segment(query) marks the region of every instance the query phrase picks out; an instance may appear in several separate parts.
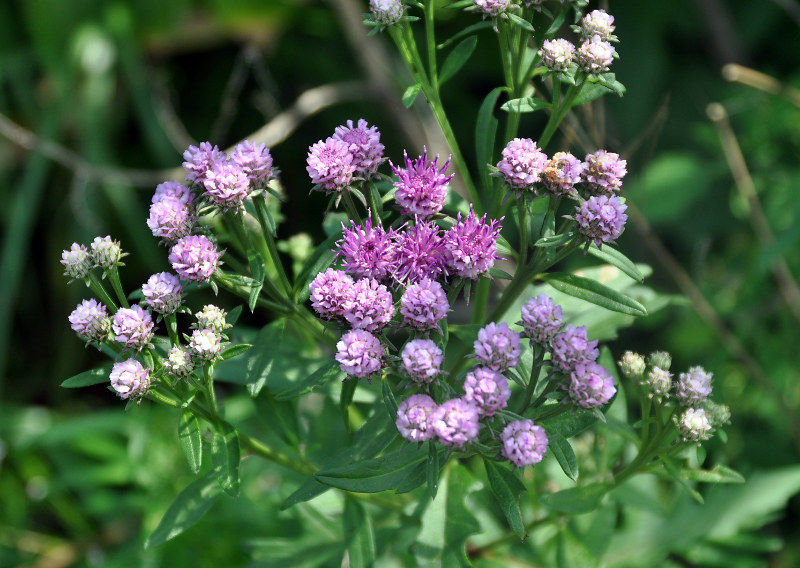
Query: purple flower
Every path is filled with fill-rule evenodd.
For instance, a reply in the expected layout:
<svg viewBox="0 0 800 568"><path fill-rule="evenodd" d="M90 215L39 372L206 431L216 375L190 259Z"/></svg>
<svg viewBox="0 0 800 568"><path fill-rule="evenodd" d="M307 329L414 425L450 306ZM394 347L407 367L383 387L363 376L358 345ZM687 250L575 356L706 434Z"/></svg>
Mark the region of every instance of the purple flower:
<svg viewBox="0 0 800 568"><path fill-rule="evenodd" d="M485 16L497 17L503 15L508 10L511 5L511 0L473 0L473 6Z"/></svg>
<svg viewBox="0 0 800 568"><path fill-rule="evenodd" d="M581 20L581 38L588 39L598 35L602 41L614 41L617 39L612 35L615 28L613 24L615 18L603 10L599 9L586 14Z"/></svg>
<svg viewBox="0 0 800 568"><path fill-rule="evenodd" d="M175 312L180 307L182 300L182 288L178 277L173 274L167 272L163 272L152 275L142 287L142 292L146 302L155 312L163 314L170 314Z"/></svg>
<svg viewBox="0 0 800 568"><path fill-rule="evenodd" d="M167 356L164 360L164 364L169 374L178 379L184 378L193 372L194 366L190 352L185 347L176 346L167 351Z"/></svg>
<svg viewBox="0 0 800 568"><path fill-rule="evenodd" d="M112 240L110 236L102 237L99 236L94 238L90 246L92 260L95 266L101 267L105 269L110 269L114 268L119 264L120 260L125 254L123 253L119 242Z"/></svg>
<svg viewBox="0 0 800 568"><path fill-rule="evenodd" d="M256 144L246 140L236 145L229 158L231 162L239 167L247 176L251 182L252 189L263 189L275 175L273 167L273 160L269 149L267 149L264 143L260 143Z"/></svg>
<svg viewBox="0 0 800 568"><path fill-rule="evenodd" d="M712 427L704 408L688 408L681 414L679 418L675 418L676 425L682 437L685 442L697 442L709 439Z"/></svg>
<svg viewBox="0 0 800 568"><path fill-rule="evenodd" d="M649 398L655 398L660 399L668 396L672 382L672 373L659 367L652 367L646 377L640 382L645 388Z"/></svg>
<svg viewBox="0 0 800 568"><path fill-rule="evenodd" d="M354 157L349 149L349 145L345 142L330 137L323 141L319 141L309 148L307 160L307 171L313 184L329 193L336 191L340 192L351 183L356 167L353 163Z"/></svg>
<svg viewBox="0 0 800 568"><path fill-rule="evenodd" d="M104 341L108 335L111 329L111 321L108 316L106 307L94 299L83 300L70 315L68 318L72 329L82 338L86 340Z"/></svg>
<svg viewBox="0 0 800 568"><path fill-rule="evenodd" d="M343 316L353 328L366 330L372 332L378 331L387 325L392 318L395 310L391 294L384 285L373 279L365 278L356 281L343 305Z"/></svg>
<svg viewBox="0 0 800 568"><path fill-rule="evenodd" d="M577 363L570 374L570 381L567 389L573 403L583 408L598 408L607 403L613 397L616 392L613 378L605 368L593 361Z"/></svg>
<svg viewBox="0 0 800 568"><path fill-rule="evenodd" d="M226 320L227 312L216 306L211 304L203 306L203 309L195 313L196 325L196 329L206 329L221 333L228 328L232 327Z"/></svg>
<svg viewBox="0 0 800 568"><path fill-rule="evenodd" d="M557 152L549 161L543 173L543 180L545 185L551 193L557 195L574 196L578 193L573 186L581 182L584 171L584 163L568 152Z"/></svg>
<svg viewBox="0 0 800 568"><path fill-rule="evenodd" d="M62 257L60 263L64 266L65 270L64 275L74 279L81 279L87 276L92 268L92 258L86 246L76 243L72 243L70 250L62 251Z"/></svg>
<svg viewBox="0 0 800 568"><path fill-rule="evenodd" d="M173 243L182 238L191 234L195 223L192 207L177 197L166 195L151 204L147 224L154 236Z"/></svg>
<svg viewBox="0 0 800 568"><path fill-rule="evenodd" d="M164 199L177 199L186 206L193 201L193 195L189 187L186 186L177 181L167 181L158 185L150 202L154 204Z"/></svg>
<svg viewBox="0 0 800 568"><path fill-rule="evenodd" d="M115 335L115 340L123 344L127 347L139 351L149 344L154 334L153 329L154 325L150 312L143 309L138 305L134 305L130 308L120 308L113 317L112 328Z"/></svg>
<svg viewBox="0 0 800 568"><path fill-rule="evenodd" d="M511 394L507 379L497 371L487 367L476 367L466 375L464 385L465 394L464 399L476 406L481 416L491 417L505 408Z"/></svg>
<svg viewBox="0 0 800 568"><path fill-rule="evenodd" d="M199 147L191 145L183 154L184 161L182 165L186 172L186 181L201 184L207 173L217 162L224 162L227 158L224 152L220 152L217 146L213 146L208 142L201 142Z"/></svg>
<svg viewBox="0 0 800 568"><path fill-rule="evenodd" d="M440 276L446 275L446 251L443 238L440 234L438 227L432 223L424 222L418 222L415 226L406 228L404 232L397 234L396 239L396 266L393 276L400 283L414 283L426 278L434 280Z"/></svg>
<svg viewBox="0 0 800 568"><path fill-rule="evenodd" d="M628 206L623 204L618 196L599 195L591 197L577 208L575 216L579 232L595 243L600 248L603 243L611 243L621 235L624 230L627 216L624 212Z"/></svg>
<svg viewBox="0 0 800 568"><path fill-rule="evenodd" d="M146 395L149 389L150 384L149 369L143 366L140 362L133 358L121 362L115 363L110 374L110 381L111 385L121 399L135 399L140 398Z"/></svg>
<svg viewBox="0 0 800 568"><path fill-rule="evenodd" d="M490 270L497 258L496 242L501 229L500 221L491 220L487 225L486 214L477 220L472 206L470 206L470 214L463 220L459 212L456 223L445 233L444 239L448 271L466 279L476 279Z"/></svg>
<svg viewBox="0 0 800 568"><path fill-rule="evenodd" d="M536 425L530 418L509 422L502 431L500 438L502 445L501 454L518 468L539 463L543 458L548 445L548 438L543 427Z"/></svg>
<svg viewBox="0 0 800 568"><path fill-rule="evenodd" d="M598 345L598 340L588 341L586 326L576 327L568 323L565 330L556 334L552 341L552 363L555 370L565 373L570 373L575 369L577 364L583 364L595 361L599 355Z"/></svg>
<svg viewBox="0 0 800 568"><path fill-rule="evenodd" d="M572 43L565 39L557 39L553 40L544 40L541 48L538 52L542 59L544 66L551 72L555 72L559 73L567 71L573 60L576 48Z"/></svg>
<svg viewBox="0 0 800 568"><path fill-rule="evenodd" d="M515 367L518 363L521 352L520 345L520 335L510 329L505 322L497 323L491 322L479 330L477 339L474 343L474 347L476 359L486 366L497 371L504 371L509 368Z"/></svg>
<svg viewBox="0 0 800 568"><path fill-rule="evenodd" d="M704 367L698 366L694 366L689 368L688 372L678 374L679 378L676 384L676 397L683 406L693 406L701 404L707 400L712 391L712 385L713 373L705 371Z"/></svg>
<svg viewBox="0 0 800 568"><path fill-rule="evenodd" d="M353 164L355 168L355 174L365 179L373 177L383 160L384 145L380 141L380 133L376 126L369 126L366 120L359 118L357 127L353 127L353 120L348 120L346 124L336 127L333 138L345 142L348 146L350 152L353 156Z"/></svg>
<svg viewBox="0 0 800 568"><path fill-rule="evenodd" d="M405 168L400 168L390 162L393 173L399 178L394 184L397 189L395 195L395 201L401 213L409 217L416 216L423 219L427 218L439 212L443 207L447 193L449 181L455 176L444 174L450 163L450 158L437 171L438 154L432 161L428 160L426 147L423 154L415 160L409 160L406 152L404 151Z"/></svg>
<svg viewBox="0 0 800 568"><path fill-rule="evenodd" d="M324 272L318 274L310 284L310 297L313 308L319 316L327 320L340 319L344 317L344 305L353 292L354 282L352 278L342 271L329 268Z"/></svg>
<svg viewBox="0 0 800 568"><path fill-rule="evenodd" d="M340 365L341 370L350 376L360 378L367 377L382 369L385 349L378 338L365 330L355 329L344 334L337 344L337 353L334 357Z"/></svg>
<svg viewBox="0 0 800 568"><path fill-rule="evenodd" d="M429 396L422 394L415 394L402 401L398 406L397 411L396 426L402 437L411 442L422 442L433 438L435 433L429 421L430 417L437 408L435 401Z"/></svg>
<svg viewBox="0 0 800 568"><path fill-rule="evenodd" d="M343 225L343 238L335 244L339 247L335 254L343 258L345 271L358 278L373 278L380 281L389 278L396 255L395 246L392 239L393 232L386 233L379 222L373 227L370 210L366 223L363 227L355 225L351 220L351 228L347 228Z"/></svg>
<svg viewBox="0 0 800 568"><path fill-rule="evenodd" d="M221 161L215 163L202 180L202 184L205 189L204 194L210 202L224 211L232 211L237 212L244 208L244 201L250 193L250 177L239 165L230 161Z"/></svg>
<svg viewBox="0 0 800 568"><path fill-rule="evenodd" d="M602 40L598 34L582 43L579 49L578 58L579 66L582 71L590 75L595 76L607 72L613 60L615 49L609 42Z"/></svg>
<svg viewBox="0 0 800 568"><path fill-rule="evenodd" d="M213 243L203 235L192 235L180 238L172 248L168 258L173 268L182 279L191 281L204 282L209 281L219 265L220 254Z"/></svg>
<svg viewBox="0 0 800 568"><path fill-rule="evenodd" d="M523 334L534 342L543 345L548 344L560 330L563 324L562 310L560 305L555 305L553 300L542 292L536 297L531 297L521 308L521 324L524 330Z"/></svg>
<svg viewBox="0 0 800 568"><path fill-rule="evenodd" d="M395 24L401 20L404 14L405 9L402 0L370 0L369 6L375 21L383 26L390 26Z"/></svg>
<svg viewBox="0 0 800 568"><path fill-rule="evenodd" d="M195 329L189 339L189 348L192 354L198 359L205 361L213 361L217 359L221 351L221 335L211 329Z"/></svg>
<svg viewBox="0 0 800 568"><path fill-rule="evenodd" d="M622 187L622 179L627 173L626 167L627 161L620 158L618 154L606 151L601 149L593 154L589 154L585 157L584 164L584 175L588 190L594 194L604 194L611 195Z"/></svg>
<svg viewBox="0 0 800 568"><path fill-rule="evenodd" d="M502 152L502 160L496 165L505 181L513 191L534 191L534 187L540 180L548 161L547 156L538 148L536 143L530 139L515 138L508 143Z"/></svg>
<svg viewBox="0 0 800 568"><path fill-rule="evenodd" d="M464 445L477 439L479 431L479 411L473 404L461 398L446 401L435 410L429 418L429 423L433 428L440 442L445 445L459 449L463 449Z"/></svg>
<svg viewBox="0 0 800 568"><path fill-rule="evenodd" d="M414 328L421 330L428 330L436 327L439 321L445 318L450 308L445 292L440 284L428 278L424 278L408 286L400 299L400 312L403 316L405 323Z"/></svg>
<svg viewBox="0 0 800 568"><path fill-rule="evenodd" d="M415 339L407 342L401 354L403 371L415 382L419 384L427 384L432 383L441 372L441 365L443 361L443 352L431 339Z"/></svg>

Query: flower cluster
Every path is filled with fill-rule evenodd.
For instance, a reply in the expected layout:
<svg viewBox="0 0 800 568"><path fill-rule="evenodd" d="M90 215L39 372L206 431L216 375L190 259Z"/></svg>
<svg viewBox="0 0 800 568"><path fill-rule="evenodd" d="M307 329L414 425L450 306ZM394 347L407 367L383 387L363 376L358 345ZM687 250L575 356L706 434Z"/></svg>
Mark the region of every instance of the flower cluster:
<svg viewBox="0 0 800 568"><path fill-rule="evenodd" d="M593 77L606 73L617 54L612 43L619 40L612 34L615 28L613 24L615 18L603 10L594 10L582 18L579 26L573 26L573 30L580 36L582 43L577 49L569 40L563 39L545 40L539 52L544 67L551 73L566 73L571 68Z"/></svg>
<svg viewBox="0 0 800 568"><path fill-rule="evenodd" d="M333 136L315 143L309 147L306 169L315 189L323 190L327 193L340 193L349 187L355 181L370 179L375 176L379 165L383 162L384 147L380 140L380 133L376 126L369 126L366 120L360 119L355 127L351 119L335 129ZM385 16L384 22L387 26L397 10L387 6L385 11L376 5L376 10ZM399 9L398 20L402 15L402 9Z"/></svg>

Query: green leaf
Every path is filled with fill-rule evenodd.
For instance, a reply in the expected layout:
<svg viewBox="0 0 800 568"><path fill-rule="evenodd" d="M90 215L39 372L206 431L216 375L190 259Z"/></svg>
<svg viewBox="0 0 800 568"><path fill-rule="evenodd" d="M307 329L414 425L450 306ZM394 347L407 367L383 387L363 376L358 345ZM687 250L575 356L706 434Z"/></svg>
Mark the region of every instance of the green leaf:
<svg viewBox="0 0 800 568"><path fill-rule="evenodd" d="M681 470L681 477L685 479L697 481L705 483L713 483L717 484L724 483L744 483L745 479L741 474L726 466L720 464L710 470L696 469L685 469Z"/></svg>
<svg viewBox="0 0 800 568"><path fill-rule="evenodd" d="M595 100L608 93L612 92L611 88L599 83L584 83L581 87L581 89L577 96L572 101L571 107L579 106Z"/></svg>
<svg viewBox="0 0 800 568"><path fill-rule="evenodd" d="M233 345L223 350L220 354L221 360L227 360L235 357L247 351L254 346L250 344L236 344L238 345Z"/></svg>
<svg viewBox="0 0 800 568"><path fill-rule="evenodd" d="M583 432L593 425L597 420L596 416L589 412L581 412L576 414L563 413L550 419L543 420L540 424L546 428L548 436L559 435L566 439L573 437ZM552 407L543 406L543 411Z"/></svg>
<svg viewBox="0 0 800 568"><path fill-rule="evenodd" d="M340 408L344 422L348 429L350 429L349 412L349 408L353 401L358 382L356 378L351 377L343 382L340 397Z"/></svg>
<svg viewBox="0 0 800 568"><path fill-rule="evenodd" d="M196 474L200 471L202 463L202 439L199 421L193 413L187 410L183 410L179 422L178 430L179 442L192 472Z"/></svg>
<svg viewBox="0 0 800 568"><path fill-rule="evenodd" d="M509 18L510 22L522 28L530 33L534 33L534 29L531 23L519 16L515 14L510 12L506 12L506 16Z"/></svg>
<svg viewBox="0 0 800 568"><path fill-rule="evenodd" d="M498 122L493 113L498 97L503 91L504 87L496 87L484 99L479 109L476 121L475 130L476 163L481 181L486 190L493 187L487 164L493 163L493 158ZM498 238L498 250L508 258L512 258L504 250L503 245ZM504 245L509 244L503 239ZM514 250L509 245L508 250Z"/></svg>
<svg viewBox="0 0 800 568"><path fill-rule="evenodd" d="M382 385L382 394L384 403L392 418L396 418L398 405L391 387L389 381L385 379L381 381Z"/></svg>
<svg viewBox="0 0 800 568"><path fill-rule="evenodd" d="M484 458L484 462L490 487L509 523L510 528L523 540L526 535L525 527L520 507L520 495L527 490L523 483L508 469L490 460Z"/></svg>
<svg viewBox="0 0 800 568"><path fill-rule="evenodd" d="M404 92L401 98L402 103L406 108L410 108L413 104L419 93L421 89L421 83L414 83L407 88Z"/></svg>
<svg viewBox="0 0 800 568"><path fill-rule="evenodd" d="M551 236L543 237L539 239L535 242L535 246L541 248L557 247L566 244L575 237L574 233L569 232Z"/></svg>
<svg viewBox="0 0 800 568"><path fill-rule="evenodd" d="M549 436L549 442L548 447L552 452L565 474L574 481L576 481L579 473L577 459L571 446L568 440L562 436L557 434L553 434Z"/></svg>
<svg viewBox="0 0 800 568"><path fill-rule="evenodd" d="M308 298L310 294L309 285L314 278L329 267L335 259L335 254L333 248L336 242L340 239L342 234L340 226L337 231L330 235L324 242L317 246L301 270L297 278L294 292L299 303L305 302Z"/></svg>
<svg viewBox="0 0 800 568"><path fill-rule="evenodd" d="M439 84L441 85L456 74L461 67L466 63L475 49L477 42L477 36L472 35L463 40L452 50L443 63L439 76Z"/></svg>
<svg viewBox="0 0 800 568"><path fill-rule="evenodd" d="M370 516L361 503L346 495L343 516L344 534L347 548L350 568L364 568L373 566L375 558L375 544L372 524Z"/></svg>
<svg viewBox="0 0 800 568"><path fill-rule="evenodd" d="M220 489L214 472L210 472L204 476L196 480L184 489L176 498L165 513L158 526L145 542L145 548L149 549L158 546L180 534L193 525L204 515L220 494Z"/></svg>
<svg viewBox="0 0 800 568"><path fill-rule="evenodd" d="M232 326L237 322L243 310L241 303L231 310L228 313L226 317L226 323Z"/></svg>
<svg viewBox="0 0 800 568"><path fill-rule="evenodd" d="M541 277L554 288L568 295L576 297L609 310L633 316L646 316L647 312L645 307L635 300L591 279L564 273L549 273Z"/></svg>
<svg viewBox="0 0 800 568"><path fill-rule="evenodd" d="M113 364L109 363L101 366L95 369L85 371L67 379L61 383L61 387L66 388L79 388L109 382L109 377Z"/></svg>
<svg viewBox="0 0 800 568"><path fill-rule="evenodd" d="M438 490L439 479L441 468L441 459L440 451L436 444L433 440L428 440L428 446L429 452L427 464L427 483L428 493L432 501L436 497Z"/></svg>
<svg viewBox="0 0 800 568"><path fill-rule="evenodd" d="M283 339L285 331L285 319L279 319L264 327L257 336L254 347L256 353L249 359L246 382L248 391L251 397L256 397L267 383L275 361L281 353Z"/></svg>
<svg viewBox="0 0 800 568"><path fill-rule="evenodd" d="M275 392L275 398L278 400L286 400L302 396L327 383L336 380L344 380L347 376L341 369L337 361L331 360L310 375L305 379L294 384L289 388Z"/></svg>
<svg viewBox="0 0 800 568"><path fill-rule="evenodd" d="M310 477L296 490L283 501L279 507L281 511L288 509L297 504L304 502L309 501L331 489L331 486L319 482L314 477Z"/></svg>
<svg viewBox="0 0 800 568"><path fill-rule="evenodd" d="M372 493L397 488L417 465L426 462L428 455L428 451L410 445L380 457L363 460L337 467L325 468L314 475L317 480L328 485L349 491L364 493Z"/></svg>
<svg viewBox="0 0 800 568"><path fill-rule="evenodd" d="M227 493L232 496L237 496L239 492L239 468L241 459L238 435L234 427L225 421L221 421L216 425L212 445L212 460L219 485Z"/></svg>
<svg viewBox="0 0 800 568"><path fill-rule="evenodd" d="M603 497L609 489L608 485L601 483L594 483L584 486L571 488L554 493L546 494L540 496L539 501L545 506L553 510L566 513L577 514L589 512L597 508L600 504Z"/></svg>
<svg viewBox="0 0 800 568"><path fill-rule="evenodd" d="M494 278L502 279L507 280L512 280L513 276L506 272L497 268L493 267L489 269L489 275Z"/></svg>
<svg viewBox="0 0 800 568"><path fill-rule="evenodd" d="M266 276L266 272L264 260L258 252L248 249L247 254L252 276L254 283L250 290L248 301L248 306L252 312L254 311Z"/></svg>
<svg viewBox="0 0 800 568"><path fill-rule="evenodd" d="M593 242L588 249L588 253L618 268L633 279L639 282L644 282L644 277L636 265L621 252L606 244L600 250Z"/></svg>
<svg viewBox="0 0 800 568"><path fill-rule="evenodd" d="M442 49L465 36L469 35L476 31L489 28L492 26L492 21L485 20L474 24L473 24L461 30L437 46L437 49ZM469 0L466 5L472 4L472 0ZM447 8L453 8L453 5L448 5Z"/></svg>
<svg viewBox="0 0 800 568"><path fill-rule="evenodd" d="M507 112L524 113L528 113L549 108L552 106L549 102L533 97L524 97L522 98L512 99L504 103L501 107L501 109Z"/></svg>
<svg viewBox="0 0 800 568"><path fill-rule="evenodd" d="M298 413L296 404L292 402L277 400L272 393L267 390L262 390L259 396L252 399L255 405L259 418L266 424L270 431L279 435L284 441L293 446L295 446L299 443L298 434L300 430L297 420Z"/></svg>

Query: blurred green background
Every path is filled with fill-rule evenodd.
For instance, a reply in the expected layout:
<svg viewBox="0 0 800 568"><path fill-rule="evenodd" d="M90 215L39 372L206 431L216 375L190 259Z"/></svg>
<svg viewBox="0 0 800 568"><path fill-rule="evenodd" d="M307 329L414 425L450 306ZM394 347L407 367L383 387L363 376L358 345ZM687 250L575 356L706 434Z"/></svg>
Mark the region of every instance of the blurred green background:
<svg viewBox="0 0 800 568"><path fill-rule="evenodd" d="M407 112L396 101L409 82L383 36L368 39L359 21L367 2L279 0L19 0L0 3L0 189L3 200L0 269L0 566L245 566L256 547L241 547L241 541L270 535L301 543L301 513L276 513L284 471L266 468L240 499L218 504L199 526L158 549L142 552L142 544L176 493L191 480L174 439L175 416L146 404L128 413L103 387L69 391L58 384L103 359L73 336L66 316L87 293L81 284L67 285L58 259L73 241L88 243L94 236L112 234L130 253L121 277L127 290L137 289L149 275L167 268L166 256L144 224L154 186L180 164L183 148L204 139L226 148L271 123L272 150L287 196L279 233L282 238L307 232L319 243L324 197L312 194L305 170L306 149L347 119L364 118L380 127L390 158L440 143L424 136L433 128L422 104ZM800 505L796 484L800 439L800 351L796 346L800 321L800 218L800 60L800 4L792 0L681 0L661 3L607 2L616 19L620 58L613 68L628 90L624 99L607 98L574 116L568 136L579 154L601 147L622 153L629 163L625 191L636 212L619 246L629 257L655 267L648 285L677 296L672 306L638 322L610 344L615 356L626 349L671 351L675 370L699 363L715 372L717 399L731 406L733 417L726 445L715 439L708 447L713 458L763 482L763 502L740 511L758 532L745 565L800 566ZM494 36L484 29L470 62L442 93L458 134L469 140L477 107L501 78ZM444 10L441 38L475 21L474 15ZM720 565L712 554L678 556L677 565ZM520 134L536 138L538 122L526 116ZM741 68L723 66L733 62L767 75L754 75ZM288 125L275 120L300 115ZM735 160L740 147L745 167Z"/></svg>

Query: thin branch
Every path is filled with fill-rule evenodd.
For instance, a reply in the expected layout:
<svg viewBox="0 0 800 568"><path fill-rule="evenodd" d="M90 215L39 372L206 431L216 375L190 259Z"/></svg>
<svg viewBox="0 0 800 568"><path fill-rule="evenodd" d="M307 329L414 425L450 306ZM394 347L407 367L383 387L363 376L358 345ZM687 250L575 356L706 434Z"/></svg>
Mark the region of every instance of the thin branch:
<svg viewBox="0 0 800 568"><path fill-rule="evenodd" d="M785 99L796 107L800 108L800 90L795 89L782 83L776 79L766 74L750 68L733 63L722 66L722 75L725 80L732 82L736 82Z"/></svg>

